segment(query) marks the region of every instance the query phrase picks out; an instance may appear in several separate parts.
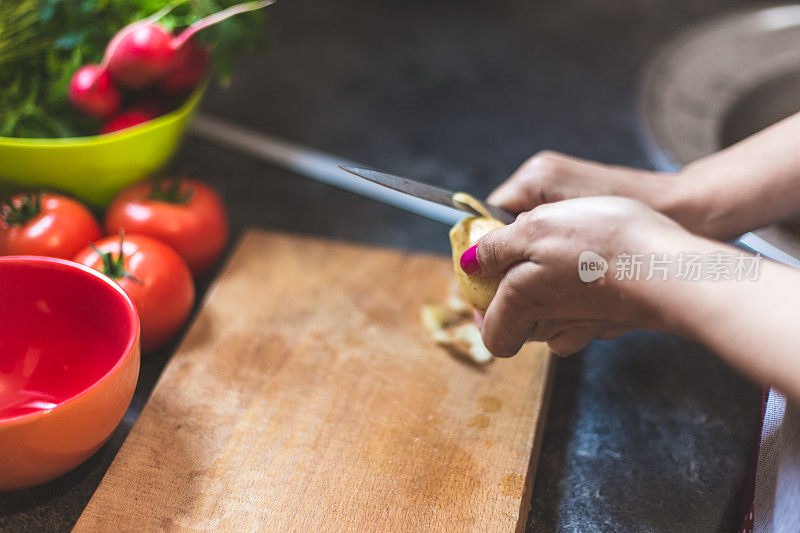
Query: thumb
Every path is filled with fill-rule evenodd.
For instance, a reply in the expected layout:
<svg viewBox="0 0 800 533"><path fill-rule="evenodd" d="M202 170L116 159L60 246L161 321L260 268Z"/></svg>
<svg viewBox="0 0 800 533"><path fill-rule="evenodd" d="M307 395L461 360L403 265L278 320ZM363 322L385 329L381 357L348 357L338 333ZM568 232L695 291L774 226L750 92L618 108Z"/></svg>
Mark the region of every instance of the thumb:
<svg viewBox="0 0 800 533"><path fill-rule="evenodd" d="M571 169L575 163L575 159L556 152L542 151L530 158L522 165L502 184L487 198L487 202L518 213L528 211L539 205L546 203L547 196L552 196L564 177L568 177Z"/></svg>
<svg viewBox="0 0 800 533"><path fill-rule="evenodd" d="M501 207L514 213L521 213L532 209L542 203L542 194L538 185L535 181L529 179L519 171L518 171L492 192L487 199L487 203Z"/></svg>
<svg viewBox="0 0 800 533"><path fill-rule="evenodd" d="M513 213L519 213L530 209L542 203L535 198L536 194L531 192L529 187L516 181L509 181L498 187L487 199L487 203L501 207Z"/></svg>
<svg viewBox="0 0 800 533"><path fill-rule="evenodd" d="M461 258L461 268L468 274L473 274L488 277L496 276L503 273L511 266L526 259L526 244L515 222L510 225L492 230L481 238L476 245L465 251Z"/></svg>

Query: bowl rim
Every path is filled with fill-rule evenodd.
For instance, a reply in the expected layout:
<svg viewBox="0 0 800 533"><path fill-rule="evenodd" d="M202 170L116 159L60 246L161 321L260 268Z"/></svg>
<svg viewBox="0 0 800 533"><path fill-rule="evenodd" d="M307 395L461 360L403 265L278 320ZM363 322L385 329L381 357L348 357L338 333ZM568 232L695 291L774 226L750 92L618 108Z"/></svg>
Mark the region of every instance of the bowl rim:
<svg viewBox="0 0 800 533"><path fill-rule="evenodd" d="M100 284L112 289L117 295L125 310L128 323L131 329L131 333L120 356L112 367L102 376L89 386L50 409L37 411L7 418L0 418L0 429L12 425L22 424L50 414L68 405L75 403L80 399L98 388L120 370L134 354L140 337L140 323L137 309L130 298L118 284L105 275L91 268L69 260L40 256L16 255L0 257L0 264L9 263L25 265L40 264L49 267L57 267L82 273L97 280Z"/></svg>
<svg viewBox="0 0 800 533"><path fill-rule="evenodd" d="M73 137L28 138L24 137L6 137L0 136L0 146L33 147L51 147L56 146L65 147L95 145L103 143L113 142L137 135L146 133L163 125L183 119L195 109L204 94L209 83L208 79L201 81L178 108L140 124L110 133Z"/></svg>

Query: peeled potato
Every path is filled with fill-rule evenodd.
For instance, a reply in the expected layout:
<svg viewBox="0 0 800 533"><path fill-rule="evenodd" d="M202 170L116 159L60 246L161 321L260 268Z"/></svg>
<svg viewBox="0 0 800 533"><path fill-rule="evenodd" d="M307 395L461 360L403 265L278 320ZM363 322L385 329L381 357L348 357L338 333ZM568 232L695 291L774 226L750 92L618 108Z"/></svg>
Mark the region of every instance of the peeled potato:
<svg viewBox="0 0 800 533"><path fill-rule="evenodd" d="M455 274L462 293L469 304L482 315L486 312L496 292L502 276L487 278L474 275L467 275L460 267L460 257L467 249L476 244L479 239L491 230L504 226L502 222L490 217L487 213L483 213L488 216L466 218L452 227L449 233ZM458 193L457 201L471 205L471 197L463 193ZM475 208L480 211L479 204Z"/></svg>

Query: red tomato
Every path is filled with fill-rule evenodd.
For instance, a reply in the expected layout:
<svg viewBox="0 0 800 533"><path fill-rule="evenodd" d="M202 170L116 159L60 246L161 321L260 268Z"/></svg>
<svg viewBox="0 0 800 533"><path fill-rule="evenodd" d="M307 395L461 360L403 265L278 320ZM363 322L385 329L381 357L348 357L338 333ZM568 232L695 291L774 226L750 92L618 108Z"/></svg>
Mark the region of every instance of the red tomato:
<svg viewBox="0 0 800 533"><path fill-rule="evenodd" d="M70 259L80 250L102 236L101 229L90 210L78 202L67 197L53 193L27 193L13 196L10 200L0 204L0 255L36 255Z"/></svg>
<svg viewBox="0 0 800 533"><path fill-rule="evenodd" d="M120 248L121 237L107 237L80 252L74 257L74 261L95 269L111 277L129 296L139 312L142 350L148 352L159 348L172 338L185 322L193 306L195 295L195 287L188 266L178 253L167 245L151 237L140 235L126 235Z"/></svg>
<svg viewBox="0 0 800 533"><path fill-rule="evenodd" d="M122 228L125 232L152 236L170 245L184 257L195 275L202 275L216 262L227 244L228 236L228 224L226 210L218 194L208 186L196 180L172 178L168 180L136 184L123 191L110 206L105 217L105 226L108 234L117 234Z"/></svg>

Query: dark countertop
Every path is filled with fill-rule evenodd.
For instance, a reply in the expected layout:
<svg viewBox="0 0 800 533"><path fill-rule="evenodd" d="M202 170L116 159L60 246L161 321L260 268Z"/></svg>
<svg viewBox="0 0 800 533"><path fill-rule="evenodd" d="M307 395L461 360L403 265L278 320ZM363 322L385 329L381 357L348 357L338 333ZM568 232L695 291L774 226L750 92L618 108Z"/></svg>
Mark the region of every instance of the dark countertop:
<svg viewBox="0 0 800 533"><path fill-rule="evenodd" d="M283 0L272 8L271 54L248 60L230 89L213 88L204 106L209 113L335 154L458 189L486 194L533 152L547 148L612 163L649 167L638 141L634 100L636 75L646 56L675 31L716 13L752 3L729 0L556 0L491 2L468 0L340 1ZM534 491L529 531L732 531L759 415L759 390L698 345L660 334L636 331L616 341L596 342L579 354L559 361ZM249 225L445 253L449 251L445 226L309 180L189 138L173 167L210 181L226 198L237 237ZM143 360L141 379L128 416L106 445L80 468L42 487L0 495L0 529L12 531L66 531L74 524L137 416L174 346Z"/></svg>

